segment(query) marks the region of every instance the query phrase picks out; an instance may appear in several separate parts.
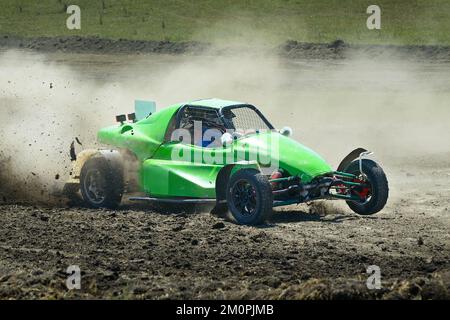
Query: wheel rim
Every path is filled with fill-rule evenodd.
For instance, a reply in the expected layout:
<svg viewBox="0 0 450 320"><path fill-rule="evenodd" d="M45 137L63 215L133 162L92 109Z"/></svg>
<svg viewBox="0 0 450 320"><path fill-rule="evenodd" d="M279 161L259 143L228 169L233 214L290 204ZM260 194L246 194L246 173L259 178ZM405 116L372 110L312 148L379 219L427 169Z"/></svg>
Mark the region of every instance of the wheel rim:
<svg viewBox="0 0 450 320"><path fill-rule="evenodd" d="M88 197L89 201L95 204L101 204L105 199L105 182L99 170L95 169L92 169L88 171L84 180L84 189L86 192L86 196Z"/></svg>
<svg viewBox="0 0 450 320"><path fill-rule="evenodd" d="M256 190L252 184L246 180L238 180L233 186L231 191L233 203L234 206L241 215L246 217L251 216L256 212L257 203L256 194Z"/></svg>

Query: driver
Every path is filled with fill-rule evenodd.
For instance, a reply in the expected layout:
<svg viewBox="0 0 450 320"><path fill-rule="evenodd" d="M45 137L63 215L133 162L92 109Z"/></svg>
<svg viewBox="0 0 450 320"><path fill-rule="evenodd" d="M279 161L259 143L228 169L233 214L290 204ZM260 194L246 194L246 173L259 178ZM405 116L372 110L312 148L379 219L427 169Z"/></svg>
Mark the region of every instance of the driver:
<svg viewBox="0 0 450 320"><path fill-rule="evenodd" d="M194 145L201 147L206 147L210 148L219 147L223 144L222 143L221 139L223 132L219 126L219 125L213 122L207 120L205 121L194 121L194 128L193 133Z"/></svg>

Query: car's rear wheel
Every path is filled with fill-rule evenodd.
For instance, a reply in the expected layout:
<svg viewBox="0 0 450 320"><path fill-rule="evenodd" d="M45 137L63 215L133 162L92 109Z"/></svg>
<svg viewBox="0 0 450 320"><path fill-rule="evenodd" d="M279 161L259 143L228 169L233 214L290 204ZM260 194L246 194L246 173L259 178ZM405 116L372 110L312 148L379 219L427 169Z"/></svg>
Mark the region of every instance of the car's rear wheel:
<svg viewBox="0 0 450 320"><path fill-rule="evenodd" d="M256 225L264 223L270 216L272 212L273 202L272 188L266 176L263 175L258 171L254 169L241 169L231 176L227 186L227 202L230 212L238 224Z"/></svg>
<svg viewBox="0 0 450 320"><path fill-rule="evenodd" d="M80 173L80 189L83 199L90 207L97 208L115 208L120 204L124 189L123 168L119 165L112 161L109 161L103 157L93 157L85 162Z"/></svg>
<svg viewBox="0 0 450 320"><path fill-rule="evenodd" d="M374 161L367 159L362 159L362 169L364 176L361 175L359 164L359 160L352 161L345 171L360 177L357 182L361 183L365 182L364 186L353 188L352 195L360 198L360 201L347 201L348 206L357 214L366 215L374 214L382 210L387 202L389 191L388 182L385 174L381 167Z"/></svg>

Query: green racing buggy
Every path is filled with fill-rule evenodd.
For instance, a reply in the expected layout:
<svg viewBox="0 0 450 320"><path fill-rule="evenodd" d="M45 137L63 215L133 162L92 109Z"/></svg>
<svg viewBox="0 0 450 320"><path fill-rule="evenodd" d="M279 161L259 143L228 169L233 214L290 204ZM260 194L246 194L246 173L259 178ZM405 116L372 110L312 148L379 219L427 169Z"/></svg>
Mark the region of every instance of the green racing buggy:
<svg viewBox="0 0 450 320"><path fill-rule="evenodd" d="M385 174L379 164L365 157L371 153L361 148L356 149L346 156L335 171L315 152L291 138L291 131L288 127L277 131L258 109L251 104L217 99L206 99L177 104L156 111L153 102L137 101L135 113L115 117L120 124L101 129L98 133L98 140L111 148L96 150L85 150L77 154L70 181L66 185L69 189L80 191L83 199L89 206L96 208L112 208L119 205L125 193L129 200L188 206L195 204L212 203L214 207L213 211L219 213L230 212L237 223L253 225L263 223L270 217L273 207L309 202L320 199L340 199L345 201L354 212L364 215L374 214L384 208L388 198L388 184Z"/></svg>

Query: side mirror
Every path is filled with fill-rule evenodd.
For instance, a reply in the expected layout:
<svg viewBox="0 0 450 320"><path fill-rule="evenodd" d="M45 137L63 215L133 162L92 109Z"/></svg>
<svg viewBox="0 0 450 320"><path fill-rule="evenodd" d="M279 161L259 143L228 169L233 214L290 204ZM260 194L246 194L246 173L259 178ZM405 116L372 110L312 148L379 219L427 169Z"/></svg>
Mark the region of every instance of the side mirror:
<svg viewBox="0 0 450 320"><path fill-rule="evenodd" d="M136 122L136 117L135 113L132 113L127 115L128 120L134 123Z"/></svg>
<svg viewBox="0 0 450 320"><path fill-rule="evenodd" d="M290 127L286 126L282 128L279 132L281 134L288 137L292 135L292 129Z"/></svg>
<svg viewBox="0 0 450 320"><path fill-rule="evenodd" d="M122 126L123 124L126 120L126 118L127 120L126 115L122 114L123 115L117 115L116 118L116 122L120 122L121 124Z"/></svg>

